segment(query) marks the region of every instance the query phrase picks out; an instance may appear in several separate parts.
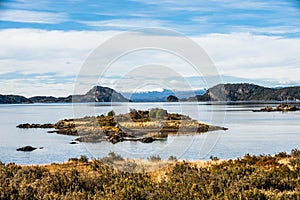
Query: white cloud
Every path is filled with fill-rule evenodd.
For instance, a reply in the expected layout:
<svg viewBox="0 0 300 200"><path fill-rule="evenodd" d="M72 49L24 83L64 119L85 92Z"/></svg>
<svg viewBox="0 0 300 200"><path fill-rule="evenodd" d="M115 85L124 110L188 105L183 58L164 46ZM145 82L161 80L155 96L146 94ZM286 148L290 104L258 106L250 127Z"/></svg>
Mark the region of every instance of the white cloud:
<svg viewBox="0 0 300 200"><path fill-rule="evenodd" d="M158 27L162 26L163 22L159 20L145 19L115 19L111 20L93 21L80 21L80 23L90 26L97 27L116 28L120 29L121 28L133 28L152 27Z"/></svg>
<svg viewBox="0 0 300 200"><path fill-rule="evenodd" d="M22 10L1 10L0 16L0 20L4 21L17 22L33 23L50 24L55 24L67 21L68 19L67 15L63 13L45 12L36 11Z"/></svg>
<svg viewBox="0 0 300 200"><path fill-rule="evenodd" d="M0 58L1 72L23 71L29 73L41 73L51 71L67 74L71 73L76 74L85 59L91 51L104 41L116 34L116 32L104 32L72 31L65 32L63 31L48 31L33 29L9 29L0 31L0 44L1 48L0 53Z"/></svg>
<svg viewBox="0 0 300 200"><path fill-rule="evenodd" d="M260 27L259 27L241 26L234 26L231 28L237 32L250 32L256 34L267 34L282 35L287 34L300 33L300 28L298 28L294 26L278 26Z"/></svg>
<svg viewBox="0 0 300 200"><path fill-rule="evenodd" d="M28 96L45 94L59 96L64 96L73 92L72 78L65 78L71 76L75 77L79 72L82 65L90 53L100 44L118 34L118 32L104 31L45 31L34 29L9 29L0 31L0 65L2 77L0 81L2 87L0 93L11 93L24 94ZM214 62L221 75L238 77L248 79L262 79L280 83L300 83L300 57L300 39L294 38L286 38L256 35L248 33L234 33L230 34L212 34L190 37L203 48ZM118 83L118 78L126 75L126 84L123 88L124 90L137 85L130 83L130 72L139 66L152 63L165 66L184 77L197 76L198 72L193 71L190 65L180 58L163 51L146 50L142 51L133 52L113 63L106 73L106 77L103 77L103 83L109 86L113 86ZM11 78L5 79L5 74L17 72L23 74L41 74L30 78ZM159 76L160 72L153 72L145 70L141 76L141 83L149 77L154 76ZM167 76L163 82L159 82L161 85L175 83L179 79L168 79ZM93 78L89 78L91 84L96 83L100 76L96 74ZM202 87L196 84L196 79L193 79L193 86ZM180 45L174 40L171 45ZM166 36L154 36L159 37L163 40ZM48 74L53 72L53 76ZM204 81L199 78L199 82ZM113 48L120 48L116 46Z"/></svg>
<svg viewBox="0 0 300 200"><path fill-rule="evenodd" d="M212 34L202 37L197 38L196 41L203 46L214 61L221 74L245 78L268 79L280 81L287 80L300 83L300 77L297 75L300 74L300 49L300 39L296 38L285 38L266 36L253 35L248 33L233 33L231 34Z"/></svg>

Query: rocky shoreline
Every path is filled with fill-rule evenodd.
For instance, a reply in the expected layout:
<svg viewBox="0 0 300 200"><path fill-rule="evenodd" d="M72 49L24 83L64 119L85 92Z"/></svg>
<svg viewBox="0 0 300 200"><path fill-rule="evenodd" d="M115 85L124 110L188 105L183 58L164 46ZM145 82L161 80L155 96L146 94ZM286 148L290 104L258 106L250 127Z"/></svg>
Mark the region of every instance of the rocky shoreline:
<svg viewBox="0 0 300 200"><path fill-rule="evenodd" d="M97 142L108 141L114 144L119 142L128 141L137 141L145 143L150 143L157 140L165 140L169 135L180 134L188 134L203 133L216 130L227 130L227 128L211 125L194 120L187 116L175 113L167 113L166 110L155 108L147 111L131 109L129 113L123 114L115 115L113 111L109 112L106 116L102 115L94 117L86 117L74 119L67 119L61 120L54 124L31 124L27 123L18 125L17 128L29 129L30 128L54 129L47 132L50 133L55 133L65 135L79 136L75 140L79 142L89 142L93 143Z"/></svg>

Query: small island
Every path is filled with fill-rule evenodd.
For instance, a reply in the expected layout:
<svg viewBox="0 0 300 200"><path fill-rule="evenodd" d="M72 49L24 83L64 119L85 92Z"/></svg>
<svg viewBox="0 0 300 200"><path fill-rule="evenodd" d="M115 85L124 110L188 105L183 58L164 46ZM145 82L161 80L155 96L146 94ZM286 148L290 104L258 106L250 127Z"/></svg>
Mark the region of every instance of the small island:
<svg viewBox="0 0 300 200"><path fill-rule="evenodd" d="M253 110L253 112L282 112L295 111L300 110L300 109L295 106L287 104L281 104L275 107L267 106L263 108L262 108L259 110Z"/></svg>
<svg viewBox="0 0 300 200"><path fill-rule="evenodd" d="M107 112L107 115L91 116L87 116L82 118L61 120L54 124L21 124L16 127L21 128L51 128L55 129L47 132L51 133L55 133L59 134L77 136L76 141L83 142L94 142L108 141L114 144L123 141L139 141L145 143L150 143L156 140L164 140L170 135L174 135L203 133L216 130L227 130L227 128L211 125L192 119L188 116L176 113L168 113L166 110L158 108L154 108L149 110L140 110L130 109L129 113L116 115L114 111Z"/></svg>

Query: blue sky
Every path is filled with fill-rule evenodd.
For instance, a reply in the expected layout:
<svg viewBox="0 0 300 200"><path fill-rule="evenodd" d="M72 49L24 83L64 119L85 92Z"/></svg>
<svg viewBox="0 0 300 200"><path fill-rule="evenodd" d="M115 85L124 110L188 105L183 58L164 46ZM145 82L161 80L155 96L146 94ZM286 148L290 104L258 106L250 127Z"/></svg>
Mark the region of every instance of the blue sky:
<svg viewBox="0 0 300 200"><path fill-rule="evenodd" d="M9 0L0 2L0 44L3 48L0 52L0 81L3 88L0 93L14 93L28 95L67 95L72 93L74 82L85 59L100 44L118 33L145 27L159 27L172 29L186 35L203 47L215 64L221 75L229 82L243 80L268 86L289 85L300 85L299 70L300 40L300 1L292 0L280 0L276 1L266 0L247 0L243 1L231 0L190 1L174 0L109 0L97 1L71 0L60 2L43 0L39 1L27 0ZM197 82L193 73L183 75L189 80L193 80L192 84L194 88L205 87ZM105 85L113 87L114 82L109 75ZM113 74L113 77L122 77L122 74ZM172 63L176 70L176 64Z"/></svg>
<svg viewBox="0 0 300 200"><path fill-rule="evenodd" d="M299 9L300 5L299 1L293 0L280 0L276 1L266 0L243 1L231 0L192 1L186 2L178 0L124 0L112 1L106 0L97 2L90 0L86 1L82 0L72 0L61 2L47 1L43 0L40 2L29 0L10 0L1 2L1 28L34 28L46 30L61 30L65 31L72 30L128 30L132 28L147 26L169 27L188 35L195 35L211 33L223 33L244 31L255 33L270 35L282 35L298 37L300 32L299 28L300 16Z"/></svg>

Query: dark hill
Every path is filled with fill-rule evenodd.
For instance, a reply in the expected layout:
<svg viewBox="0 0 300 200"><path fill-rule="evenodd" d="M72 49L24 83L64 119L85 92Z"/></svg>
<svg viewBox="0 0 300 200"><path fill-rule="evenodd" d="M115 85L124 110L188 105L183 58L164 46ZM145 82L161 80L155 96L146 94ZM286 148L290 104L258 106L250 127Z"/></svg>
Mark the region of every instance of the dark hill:
<svg viewBox="0 0 300 200"><path fill-rule="evenodd" d="M276 88L268 88L252 84L244 83L240 84L220 84L213 87L207 90L207 92L203 95L198 95L194 97L189 98L188 101L287 101L285 100L294 101L300 101L300 86L296 87Z"/></svg>
<svg viewBox="0 0 300 200"><path fill-rule="evenodd" d="M129 100L124 97L124 96L112 89L107 87L97 86L95 86L84 95L76 95L72 96L73 98L73 102L128 102Z"/></svg>
<svg viewBox="0 0 300 200"><path fill-rule="evenodd" d="M25 97L17 95L0 95L0 104L28 104L33 102L29 99L28 99Z"/></svg>
<svg viewBox="0 0 300 200"><path fill-rule="evenodd" d="M166 101L169 102L177 102L180 100L175 96L171 95L167 97Z"/></svg>
<svg viewBox="0 0 300 200"><path fill-rule="evenodd" d="M124 96L112 89L107 87L97 86L95 86L85 94L83 95L71 95L67 97L58 97L48 96L35 96L28 99L26 97L15 95L0 95L0 104L14 104L35 103L60 103L81 102L128 102L129 100L124 97Z"/></svg>

